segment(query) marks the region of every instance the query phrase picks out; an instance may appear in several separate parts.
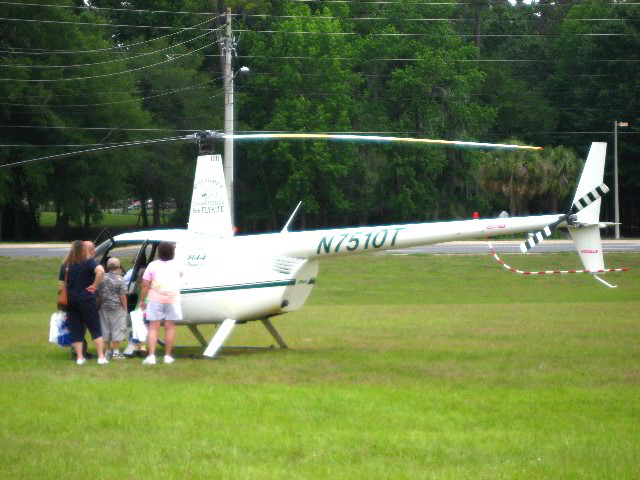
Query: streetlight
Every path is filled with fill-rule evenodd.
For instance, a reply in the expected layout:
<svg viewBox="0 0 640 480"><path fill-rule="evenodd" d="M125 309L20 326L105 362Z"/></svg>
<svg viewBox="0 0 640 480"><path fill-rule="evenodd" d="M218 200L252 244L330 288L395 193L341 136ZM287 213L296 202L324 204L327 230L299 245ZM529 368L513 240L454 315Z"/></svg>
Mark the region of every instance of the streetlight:
<svg viewBox="0 0 640 480"><path fill-rule="evenodd" d="M615 239L620 239L619 216L619 198L618 175L618 164L617 141L617 127L628 127L628 122L618 122L616 119L614 122L614 188L615 192L614 201L614 208L615 216L614 220L615 224Z"/></svg>
<svg viewBox="0 0 640 480"><path fill-rule="evenodd" d="M234 85L233 80L238 74L248 72L250 68L243 66L232 75L230 61L225 66L225 105L224 132L225 136L224 143L224 171L225 183L227 191L231 220L231 224L235 227L234 207L233 172L233 166L234 162L233 155L233 140L232 136L234 132L234 114L233 109L234 101L233 97L234 93Z"/></svg>

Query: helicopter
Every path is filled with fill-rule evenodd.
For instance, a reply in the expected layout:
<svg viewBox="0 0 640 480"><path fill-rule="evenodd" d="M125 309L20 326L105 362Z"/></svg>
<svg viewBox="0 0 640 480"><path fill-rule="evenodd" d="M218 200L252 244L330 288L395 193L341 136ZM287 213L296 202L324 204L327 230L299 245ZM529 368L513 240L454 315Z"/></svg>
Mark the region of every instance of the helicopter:
<svg viewBox="0 0 640 480"><path fill-rule="evenodd" d="M579 272L591 274L606 286L616 288L598 276L614 269L605 270L599 229L612 224L599 221L601 198L609 190L603 182L606 143L594 142L591 146L571 207L567 212L547 215L372 226L360 226L325 230L291 231L290 227L300 207L300 202L280 232L250 235L234 235L225 182L221 155L201 154L197 159L188 227L184 229L153 230L125 233L109 238L97 246L95 258L102 263L120 247L138 248L129 285L129 294L135 294L135 282L142 269L155 258L157 246L163 241L176 243L175 257L184 267L183 285L180 290L183 319L176 325L186 325L204 348L203 356L215 358L236 325L252 321L260 321L282 349L288 346L271 321L273 317L298 310L305 304L316 282L322 258L364 254L453 241L490 238L499 235L536 232L520 246L523 253L528 252L559 228L568 228L585 269ZM217 327L211 340L205 339L197 326L212 323ZM192 135L190 140L205 141L212 138L211 131ZM289 138L318 138L289 133ZM522 147L502 145L498 148Z"/></svg>

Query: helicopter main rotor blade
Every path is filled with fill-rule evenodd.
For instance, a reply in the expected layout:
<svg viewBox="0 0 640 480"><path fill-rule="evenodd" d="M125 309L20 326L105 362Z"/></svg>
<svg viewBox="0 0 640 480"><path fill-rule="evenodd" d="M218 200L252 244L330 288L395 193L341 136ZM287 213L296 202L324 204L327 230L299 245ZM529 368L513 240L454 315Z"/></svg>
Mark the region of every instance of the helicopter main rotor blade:
<svg viewBox="0 0 640 480"><path fill-rule="evenodd" d="M46 156L8 163L0 165L0 169L42 161L98 152L120 148L147 145L166 142L183 141L197 142L224 139L251 140L288 139L344 140L348 141L393 142L447 145L457 147L466 148L543 150L543 147L509 144L499 144L480 142L461 141L419 138L369 135L346 134L302 133L264 133L242 134L225 134L218 131L204 130L197 133L183 136L128 142Z"/></svg>
<svg viewBox="0 0 640 480"><path fill-rule="evenodd" d="M62 153L24 160L14 162L0 165L0 169L37 162L56 159L85 154L96 153L115 149L138 146L148 145L167 142L182 141L186 139L183 135L179 137L170 137L157 139L127 142L119 144L113 144L105 146Z"/></svg>
<svg viewBox="0 0 640 480"><path fill-rule="evenodd" d="M544 148L537 146L529 146L509 144L499 144L480 142L461 141L419 138L369 135L345 134L298 133L255 133L253 134L223 134L222 138L229 138L241 140L250 139L313 139L336 140L370 141L377 142L394 142L411 143L438 144L462 147L471 147L497 149L512 149L541 150Z"/></svg>

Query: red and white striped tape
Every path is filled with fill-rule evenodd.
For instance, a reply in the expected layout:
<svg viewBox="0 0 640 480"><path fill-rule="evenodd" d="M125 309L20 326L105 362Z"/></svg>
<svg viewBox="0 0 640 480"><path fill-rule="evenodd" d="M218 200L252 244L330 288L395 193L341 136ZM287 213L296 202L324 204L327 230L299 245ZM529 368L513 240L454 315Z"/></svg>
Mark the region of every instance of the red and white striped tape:
<svg viewBox="0 0 640 480"><path fill-rule="evenodd" d="M500 259L491 243L487 239L487 242L494 258L506 269L514 273L526 275L534 275L557 274L568 274L583 273L594 274L610 272L624 272L630 269L626 267L597 270L557 270L535 271L524 271L516 269L508 265L502 260Z"/></svg>

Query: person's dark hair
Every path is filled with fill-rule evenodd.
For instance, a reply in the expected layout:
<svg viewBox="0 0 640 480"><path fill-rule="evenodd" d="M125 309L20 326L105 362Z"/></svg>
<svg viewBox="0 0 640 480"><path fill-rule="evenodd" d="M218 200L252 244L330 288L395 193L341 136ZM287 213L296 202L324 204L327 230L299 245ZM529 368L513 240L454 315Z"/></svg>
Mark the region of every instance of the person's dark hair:
<svg viewBox="0 0 640 480"><path fill-rule="evenodd" d="M163 261L168 261L174 259L175 251L175 244L170 242L160 242L157 250L159 259Z"/></svg>
<svg viewBox="0 0 640 480"><path fill-rule="evenodd" d="M67 255L64 260L63 264L69 265L82 263L87 260L87 251L84 242L81 240L77 240L72 243L70 249Z"/></svg>

